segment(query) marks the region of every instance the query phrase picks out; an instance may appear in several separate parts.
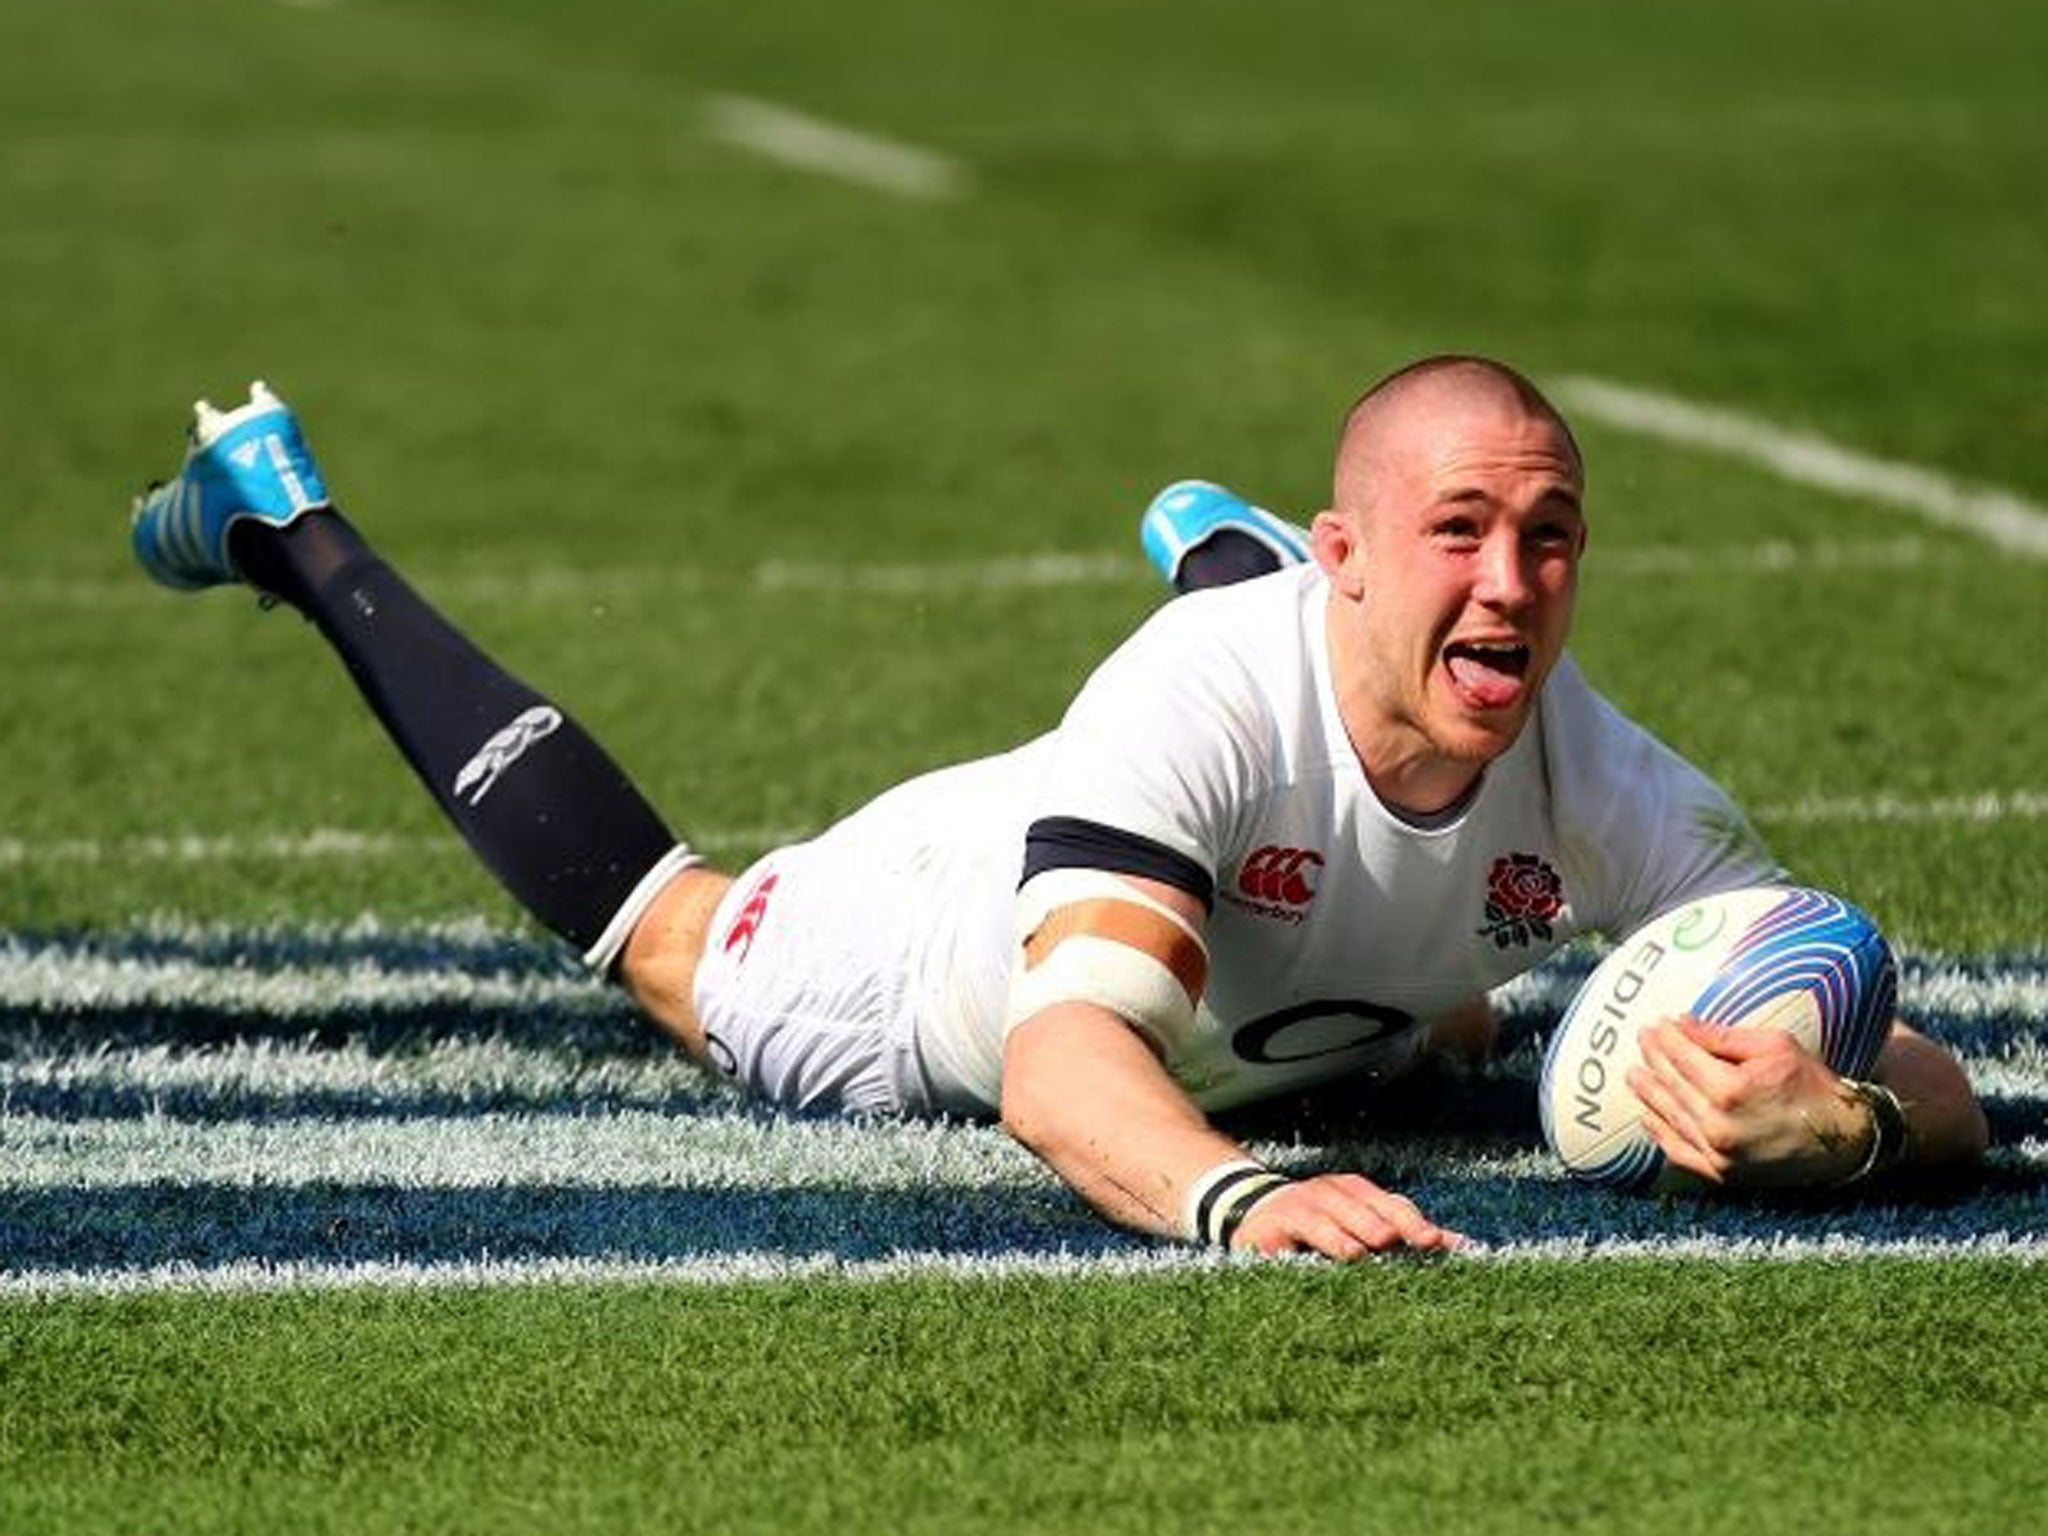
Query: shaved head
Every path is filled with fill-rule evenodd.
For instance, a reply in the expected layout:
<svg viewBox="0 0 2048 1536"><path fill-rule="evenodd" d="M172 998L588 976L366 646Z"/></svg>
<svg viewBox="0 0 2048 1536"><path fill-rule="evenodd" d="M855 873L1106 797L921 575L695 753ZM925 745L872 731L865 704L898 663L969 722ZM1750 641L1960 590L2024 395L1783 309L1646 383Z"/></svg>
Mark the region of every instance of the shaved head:
<svg viewBox="0 0 2048 1536"><path fill-rule="evenodd" d="M1338 451L1333 506L1311 525L1312 550L1329 583L1326 617L1334 688L1351 742L1376 792L1389 803L1420 814L1442 810L1470 791L1487 764L1509 749L1533 714L1547 678L1564 652L1575 603L1578 564L1586 543L1582 459L1566 423L1531 382L1503 364L1463 355L1425 358L1372 387L1349 412Z"/></svg>
<svg viewBox="0 0 2048 1536"><path fill-rule="evenodd" d="M1337 450L1332 506L1339 511L1369 513L1378 501L1380 468L1415 442L1432 424L1476 414L1504 414L1535 418L1551 424L1583 484L1583 460L1566 420L1528 378L1504 364L1473 355L1447 354L1422 359L1391 374L1368 389L1347 414Z"/></svg>

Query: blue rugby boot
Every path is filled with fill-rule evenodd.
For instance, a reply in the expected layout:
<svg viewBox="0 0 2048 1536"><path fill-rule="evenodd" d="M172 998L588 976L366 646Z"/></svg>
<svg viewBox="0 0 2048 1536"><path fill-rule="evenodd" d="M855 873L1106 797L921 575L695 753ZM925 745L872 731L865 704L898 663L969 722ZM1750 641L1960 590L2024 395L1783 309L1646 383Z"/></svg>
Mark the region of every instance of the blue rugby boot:
<svg viewBox="0 0 2048 1536"><path fill-rule="evenodd" d="M227 550L229 528L244 518L284 527L306 512L330 507L325 486L293 413L260 381L256 381L246 404L224 414L203 400L195 404L186 460L174 481L154 486L135 502L130 540L137 558L153 579L175 589L194 590L243 580Z"/></svg>
<svg viewBox="0 0 2048 1536"><path fill-rule="evenodd" d="M1213 580L1193 580L1188 567L1191 556L1226 532L1252 541L1250 567L1223 580L1305 562L1311 557L1306 531L1246 501L1220 485L1200 480L1183 480L1170 485L1157 494L1141 517L1141 541L1148 559L1176 590L1185 591L1194 586L1218 584Z"/></svg>

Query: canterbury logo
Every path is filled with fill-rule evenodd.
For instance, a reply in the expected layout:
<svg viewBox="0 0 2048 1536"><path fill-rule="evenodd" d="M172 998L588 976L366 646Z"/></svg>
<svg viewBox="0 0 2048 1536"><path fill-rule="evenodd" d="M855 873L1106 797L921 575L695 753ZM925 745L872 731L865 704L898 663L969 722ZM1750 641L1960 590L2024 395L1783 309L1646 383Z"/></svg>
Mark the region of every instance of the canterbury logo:
<svg viewBox="0 0 2048 1536"><path fill-rule="evenodd" d="M1267 845L1256 850L1246 858L1239 871L1237 885L1240 892L1251 899L1295 907L1306 906L1313 898L1316 889L1310 882L1310 874L1324 864L1323 855L1311 850Z"/></svg>
<svg viewBox="0 0 2048 1536"><path fill-rule="evenodd" d="M553 708L543 705L527 709L505 727L492 735L459 772L453 785L453 795L459 799L467 796L469 805L476 806L503 774L536 742L553 733L562 723L562 716Z"/></svg>
<svg viewBox="0 0 2048 1536"><path fill-rule="evenodd" d="M744 959L758 930L766 915L769 899L778 883L779 875L771 873L762 878L749 894L748 898L727 933L722 949L729 953L737 951L737 959Z"/></svg>

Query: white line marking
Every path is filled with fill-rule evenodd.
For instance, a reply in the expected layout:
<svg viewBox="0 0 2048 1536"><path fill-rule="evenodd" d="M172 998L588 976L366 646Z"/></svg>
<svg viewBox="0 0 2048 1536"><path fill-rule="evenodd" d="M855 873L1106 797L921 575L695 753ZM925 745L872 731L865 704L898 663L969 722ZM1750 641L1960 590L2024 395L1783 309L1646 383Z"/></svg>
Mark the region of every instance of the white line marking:
<svg viewBox="0 0 2048 1536"><path fill-rule="evenodd" d="M410 580L433 600L452 604L511 602L596 604L650 595L665 598L709 590L760 596L838 591L886 597L926 597L1067 586L1120 586L1165 589L1136 552L1060 552L926 562L828 563L773 560L731 571L681 565L575 569L559 567L500 572L412 570ZM168 594L139 575L108 580L0 576L0 603L7 607L88 608L165 604Z"/></svg>
<svg viewBox="0 0 2048 1536"><path fill-rule="evenodd" d="M674 1057L583 1056L550 1033L544 1046L497 1035L394 1051L360 1040L123 1044L59 1035L0 1061L0 1190L24 1223L22 1247L0 1257L0 1299L148 1291L250 1291L591 1283L728 1284L807 1279L852 1282L924 1274L968 1281L1020 1274L1141 1276L1224 1264L1215 1256L1099 1234L1041 1166L996 1126L784 1116L748 1106ZM1718 1209L1702 1222L1571 1186L1537 1147L1455 1135L1420 1142L1405 1134L1350 1147L1361 1161L1446 1190L1511 1188L1514 1208L1489 1223L1500 1235L1455 1262L1581 1262L1652 1258L1714 1263L1954 1259L2034 1264L2048 1258L2033 1193L2048 1170L2048 1139L2024 1133L1993 1150L1995 1168L2017 1175L1988 1201L1912 1225L1849 1211L1812 1223ZM169 922L79 945L0 937L0 1000L54 979L63 1001L95 996L202 999L297 1017L308 1007L481 989L511 1014L622 1000L538 960L545 947L472 920L417 930L363 923L300 934L234 930ZM1967 1061L1981 1092L2027 1105L2047 1084L2048 956L1989 963L1906 956L1905 1001L1955 1020L2016 1021ZM326 1248L310 1214L360 1208L393 1223L384 1263ZM124 1210L153 1214L181 1203L234 1216L198 1241L127 1243ZM892 1253L845 1224L899 1208L916 1230ZM1294 1141L1260 1141L1254 1153L1285 1168L1324 1154ZM493 1260L490 1233L508 1221L529 1258ZM1561 972L1518 984L1531 997L1571 986ZM959 1224L919 1214L932 1201L971 1213ZM647 1232L647 1247L616 1240L621 1219ZM136 1263L105 1268L92 1259L131 1252ZM1085 1231L1100 1251L1065 1244Z"/></svg>
<svg viewBox="0 0 2048 1536"><path fill-rule="evenodd" d="M672 1108L680 1102L737 1101L737 1095L689 1065L679 1053L593 1055L491 1039L439 1038L396 1053L356 1040L323 1043L309 1038L234 1040L198 1049L169 1043L37 1054L22 1050L0 1063L0 1106L19 1103L24 1092L40 1090L81 1102L106 1094L133 1094L153 1103L230 1104L256 1099L326 1098L374 1103L396 1113L436 1102L602 1103L605 1108Z"/></svg>
<svg viewBox="0 0 2048 1536"><path fill-rule="evenodd" d="M228 1014L303 1021L328 1016L342 1004L363 1009L419 1009L439 1003L486 1010L544 1009L575 1015L616 1013L623 1000L596 978L386 967L369 958L344 964L312 963L271 970L185 958L153 959L68 954L55 950L27 952L12 944L0 944L0 1005L28 1010L199 1007Z"/></svg>
<svg viewBox="0 0 2048 1536"><path fill-rule="evenodd" d="M467 854L466 845L452 832L435 836L404 836L319 827L300 833L262 833L231 835L167 834L118 839L72 838L46 840L0 835L0 869L72 864L177 865L258 861L297 862L365 860ZM690 842L697 848L722 851L779 847L814 836L818 828L763 827L691 829Z"/></svg>
<svg viewBox="0 0 2048 1536"><path fill-rule="evenodd" d="M100 1009L197 1008L284 1020L316 1020L342 1009L423 1009L440 1003L512 1015L539 1012L589 1018L630 1016L624 996L592 976L534 969L530 960L494 952L494 941L517 942L521 936L477 924L391 931L394 947L408 939L437 938L449 947L446 962L426 966L397 948L381 962L374 941L379 930L338 930L373 941L345 958L244 958L234 929L184 929L223 958L123 952L116 935L105 954L0 937L0 1005L34 1011ZM1939 956L1907 955L1899 1003L1907 1013L1963 1021L2005 1017L2048 1018L2048 965L2012 963L1988 974ZM1578 985L1577 975L1544 967L1504 984L1495 995L1506 1008L1545 1011L1561 1008ZM181 930L166 926L151 933L175 942ZM261 955L260 934L250 944ZM0 1085L11 1070L0 1066Z"/></svg>
<svg viewBox="0 0 2048 1536"><path fill-rule="evenodd" d="M852 1119L805 1120L612 1108L601 1114L491 1113L406 1118L350 1117L184 1121L165 1118L87 1119L20 1114L0 1115L0 1190L132 1187L139 1184L276 1189L337 1185L457 1191L508 1187L720 1191L873 1189L1058 1190L1058 1183L1017 1142L995 1128L892 1121L876 1127Z"/></svg>
<svg viewBox="0 0 2048 1536"><path fill-rule="evenodd" d="M336 828L315 828L304 831L239 834L163 834L111 839L85 838L46 839L0 834L0 869L79 864L126 866L261 861L292 863L453 856L468 852L457 835L404 836ZM1867 796L1813 796L1752 807L1749 814L1759 822L1785 824L1843 823L1872 825L1957 823L1986 825L2048 818L2048 791L1983 791L1921 800L1879 793ZM745 851L785 846L817 835L817 826L687 827L692 846L711 851Z"/></svg>
<svg viewBox="0 0 2048 1536"><path fill-rule="evenodd" d="M1903 508L1937 524L1969 531L2008 551L2038 559L2048 558L2048 509L2000 488L1967 484L1925 467L1867 456L1819 436L1788 430L1762 419L1638 387L1592 377L1566 377L1553 383L1560 407L1608 425L1692 448L1717 452L1767 468L1789 480Z"/></svg>
<svg viewBox="0 0 2048 1536"><path fill-rule="evenodd" d="M902 1253L885 1260L849 1261L822 1255L742 1252L697 1259L641 1261L556 1258L522 1261L287 1263L240 1262L218 1266L183 1264L139 1268L0 1274L0 1298L39 1299L72 1295L113 1296L170 1291L234 1294L351 1289L423 1289L586 1284L730 1285L806 1280L885 1281L918 1276L994 1280L1022 1276L1130 1276L1227 1267L1242 1262L1202 1250L1163 1248L1100 1256L1054 1253L972 1257L935 1253Z"/></svg>
<svg viewBox="0 0 2048 1536"><path fill-rule="evenodd" d="M351 1263L241 1261L217 1266L178 1264L142 1268L0 1273L0 1298L19 1300L173 1292L235 1294L371 1289L407 1290L560 1285L745 1285L824 1280L867 1284L923 1276L966 1282L997 1282L1024 1276L1065 1278L1146 1277L1319 1262L1296 1257L1248 1258L1183 1247L1162 1247L1098 1255L1016 1252L998 1255L904 1252L879 1260L841 1260L828 1255L738 1251L709 1258L639 1261L562 1258L436 1262L378 1261ZM1449 1263L1569 1263L1680 1260L1734 1265L1884 1259L1931 1262L1961 1259L2030 1265L2048 1262L2048 1236L1996 1233L1959 1239L1820 1237L1613 1240L1573 1237L1482 1245L1445 1257Z"/></svg>
<svg viewBox="0 0 2048 1536"><path fill-rule="evenodd" d="M968 173L959 162L927 150L810 117L776 104L747 97L727 95L710 98L704 105L704 128L711 137L775 161L905 197L940 201L962 195L969 186Z"/></svg>
<svg viewBox="0 0 2048 1536"><path fill-rule="evenodd" d="M1787 823L1845 822L1867 824L1948 822L1991 823L2048 818L2048 793L2029 791L1993 792L1915 800L1889 795L1836 797L1814 796L1780 804L1758 807L1751 813L1757 820Z"/></svg>
<svg viewBox="0 0 2048 1536"><path fill-rule="evenodd" d="M169 834L119 839L76 838L41 841L11 836L0 837L0 868L61 864L207 863L252 860L304 861L326 859L363 859L432 852L450 840L405 837L318 827L304 832L231 835Z"/></svg>
<svg viewBox="0 0 2048 1536"><path fill-rule="evenodd" d="M414 570L410 579L434 600L454 605L496 603L591 604L712 591L768 597L822 592L910 598L1091 586L1151 588L1165 598L1164 588L1138 555L1083 551L1056 552L924 562L838 563L768 560L751 567L722 571L706 567L540 568L515 572ZM1781 539L1722 546L1595 543L1593 557L1599 571L1641 577L1810 575L1832 571L1912 568L1957 558L1957 552L1910 537L1797 543ZM0 607L96 608L165 604L168 595L142 577L105 580L0 576Z"/></svg>
<svg viewBox="0 0 2048 1536"><path fill-rule="evenodd" d="M1932 564L1947 555L1918 537L1896 539L1799 543L1779 539L1732 546L1604 545L1596 540L1587 557L1595 573L1593 580L1610 572L1634 577L1720 575L1807 575L1833 571L1910 569Z"/></svg>
<svg viewBox="0 0 2048 1536"><path fill-rule="evenodd" d="M755 589L765 592L830 590L919 597L939 591L1004 590L1127 583L1144 574L1144 568L1133 558L1115 555L1049 553L1035 556L999 557L954 562L847 565L770 561L756 568L752 576Z"/></svg>

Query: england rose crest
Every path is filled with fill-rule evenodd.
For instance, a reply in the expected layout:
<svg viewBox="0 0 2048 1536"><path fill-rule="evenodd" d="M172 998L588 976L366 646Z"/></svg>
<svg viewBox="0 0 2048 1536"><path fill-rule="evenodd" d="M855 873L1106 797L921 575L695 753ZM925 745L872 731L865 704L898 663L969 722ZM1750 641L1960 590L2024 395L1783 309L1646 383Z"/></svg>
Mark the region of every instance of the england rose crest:
<svg viewBox="0 0 2048 1536"><path fill-rule="evenodd" d="M1491 938L1497 947L1526 946L1538 940L1549 941L1553 938L1552 924L1566 904L1560 876L1542 859L1534 854L1514 853L1497 858L1491 868L1485 905L1486 924L1476 931Z"/></svg>

